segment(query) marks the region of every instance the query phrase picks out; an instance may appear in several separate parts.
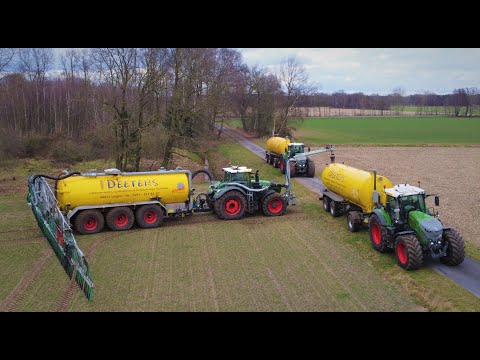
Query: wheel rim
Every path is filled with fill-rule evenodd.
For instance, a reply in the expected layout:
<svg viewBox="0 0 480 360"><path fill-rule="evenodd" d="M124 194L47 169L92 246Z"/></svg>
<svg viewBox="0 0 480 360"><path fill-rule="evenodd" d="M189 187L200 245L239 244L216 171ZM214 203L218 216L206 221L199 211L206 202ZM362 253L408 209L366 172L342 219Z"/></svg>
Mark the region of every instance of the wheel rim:
<svg viewBox="0 0 480 360"><path fill-rule="evenodd" d="M353 225L350 214L348 217L348 225L350 229L353 229Z"/></svg>
<svg viewBox="0 0 480 360"><path fill-rule="evenodd" d="M403 264L405 264L407 262L408 258L407 251L406 247L403 242L399 242L397 245L397 254L399 261Z"/></svg>
<svg viewBox="0 0 480 360"><path fill-rule="evenodd" d="M92 216L85 218L83 225L85 229L85 230L90 231L94 230L97 228L98 224L98 220L94 217L90 217Z"/></svg>
<svg viewBox="0 0 480 360"><path fill-rule="evenodd" d="M225 206L225 210L227 214L231 215L235 215L239 213L241 209L241 206L239 201L234 199L230 199L226 202Z"/></svg>
<svg viewBox="0 0 480 360"><path fill-rule="evenodd" d="M283 203L282 201L278 199L275 199L268 202L268 209L271 213L275 214L281 212L283 208Z"/></svg>
<svg viewBox="0 0 480 360"><path fill-rule="evenodd" d="M323 202L323 206L325 210L328 210L328 207L327 200L324 199Z"/></svg>
<svg viewBox="0 0 480 360"><path fill-rule="evenodd" d="M158 218L158 216L156 212L152 210L149 210L145 212L143 218L145 223L150 224L152 224L156 222Z"/></svg>
<svg viewBox="0 0 480 360"><path fill-rule="evenodd" d="M375 224L372 225L372 232L371 230L373 240L376 245L380 245L381 243L381 231L379 225L375 223Z"/></svg>
<svg viewBox="0 0 480 360"><path fill-rule="evenodd" d="M125 213L121 212L122 213L117 214L114 219L114 222L116 226L122 227L126 225L127 225L128 221L128 217Z"/></svg>

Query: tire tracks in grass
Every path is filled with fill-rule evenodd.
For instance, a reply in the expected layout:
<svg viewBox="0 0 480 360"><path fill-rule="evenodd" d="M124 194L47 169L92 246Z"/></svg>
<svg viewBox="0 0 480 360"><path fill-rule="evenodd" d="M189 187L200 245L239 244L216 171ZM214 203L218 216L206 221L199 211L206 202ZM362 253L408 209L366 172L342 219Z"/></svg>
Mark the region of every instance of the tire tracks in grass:
<svg viewBox="0 0 480 360"><path fill-rule="evenodd" d="M32 267L22 278L17 284L14 289L10 292L0 305L0 312L12 312L16 310L23 299L26 291L38 278L47 265L48 261L53 253L53 249L47 248L35 262Z"/></svg>
<svg viewBox="0 0 480 360"><path fill-rule="evenodd" d="M204 264L207 269L207 280L209 285L210 291L214 306L216 312L219 312L218 296L216 290L214 278L211 267L210 262L210 258L208 250L207 241L204 229L201 224L200 228L202 235L202 245Z"/></svg>
<svg viewBox="0 0 480 360"><path fill-rule="evenodd" d="M57 305L51 312L66 312L70 306L74 295L76 291L80 291L80 288L76 281L73 275L72 278L65 289ZM89 247L86 252L86 257L90 263L92 263L96 252L99 246L102 245L109 240L116 238L123 235L121 231L116 234L112 235L108 232L104 233L105 235L95 240ZM135 232L141 229L137 229L131 231ZM110 238L106 236L111 235Z"/></svg>

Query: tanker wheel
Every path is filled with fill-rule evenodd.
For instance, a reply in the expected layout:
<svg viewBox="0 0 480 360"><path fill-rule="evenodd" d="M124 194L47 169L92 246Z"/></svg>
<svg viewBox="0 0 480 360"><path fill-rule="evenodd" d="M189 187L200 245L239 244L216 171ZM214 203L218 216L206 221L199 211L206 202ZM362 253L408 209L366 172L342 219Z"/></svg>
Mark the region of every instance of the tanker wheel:
<svg viewBox="0 0 480 360"><path fill-rule="evenodd" d="M247 206L245 196L241 192L237 191L229 191L215 201L214 206L216 214L221 218L227 220L232 220L239 219L243 217Z"/></svg>
<svg viewBox="0 0 480 360"><path fill-rule="evenodd" d="M262 204L262 210L265 216L279 216L285 213L287 207L287 203L284 197L278 193L275 192L265 197Z"/></svg>
<svg viewBox="0 0 480 360"><path fill-rule="evenodd" d="M77 232L81 234L92 234L100 232L103 229L105 222L104 218L100 211L96 210L85 210L77 214L74 221L74 225Z"/></svg>
<svg viewBox="0 0 480 360"><path fill-rule="evenodd" d="M331 201L329 197L325 196L324 195L322 200L323 204L323 207L326 212L329 212L330 210L330 201Z"/></svg>
<svg viewBox="0 0 480 360"><path fill-rule="evenodd" d="M353 216L352 211L350 211L347 216L347 223L349 231L353 232L357 232L360 229L361 225L361 224L356 221L356 217L357 219L358 217Z"/></svg>
<svg viewBox="0 0 480 360"><path fill-rule="evenodd" d="M163 216L162 209L157 205L143 205L136 210L135 216L136 222L140 227L145 228L154 228L160 226L163 220Z"/></svg>
<svg viewBox="0 0 480 360"><path fill-rule="evenodd" d="M286 170L284 169L286 168L285 163L283 159L280 159L280 172L283 174L285 174Z"/></svg>
<svg viewBox="0 0 480 360"><path fill-rule="evenodd" d="M306 176L312 178L315 176L315 163L310 159L308 159L307 162L307 167Z"/></svg>
<svg viewBox="0 0 480 360"><path fill-rule="evenodd" d="M266 158L266 162L269 163L270 163L270 157L267 153Z"/></svg>
<svg viewBox="0 0 480 360"><path fill-rule="evenodd" d="M269 163L270 165L274 165L274 162L275 160L273 156L270 156L269 159Z"/></svg>
<svg viewBox="0 0 480 360"><path fill-rule="evenodd" d="M377 251L381 253L387 252L389 249L386 242L386 229L382 225L377 215L373 214L369 220L369 228L370 238L373 248Z"/></svg>
<svg viewBox="0 0 480 360"><path fill-rule="evenodd" d="M330 214L334 217L338 217L340 214L339 207L339 203L335 201L331 200L329 205L330 207Z"/></svg>
<svg viewBox="0 0 480 360"><path fill-rule="evenodd" d="M442 236L444 240L448 244L447 251L447 256L440 258L440 261L445 264L450 266L454 266L458 265L464 261L465 254L463 237L461 236L459 232L454 229L445 229Z"/></svg>
<svg viewBox="0 0 480 360"><path fill-rule="evenodd" d="M407 234L398 236L395 245L395 250L397 261L401 267L407 270L416 270L422 265L423 261L423 255L421 246L417 238L414 234Z"/></svg>
<svg viewBox="0 0 480 360"><path fill-rule="evenodd" d="M118 231L129 230L133 225L135 219L133 211L127 207L117 207L112 209L108 212L106 216L106 220L108 227L112 230Z"/></svg>
<svg viewBox="0 0 480 360"><path fill-rule="evenodd" d="M280 160L276 158L273 163L274 168L279 168L279 166L281 166L282 159L280 159Z"/></svg>

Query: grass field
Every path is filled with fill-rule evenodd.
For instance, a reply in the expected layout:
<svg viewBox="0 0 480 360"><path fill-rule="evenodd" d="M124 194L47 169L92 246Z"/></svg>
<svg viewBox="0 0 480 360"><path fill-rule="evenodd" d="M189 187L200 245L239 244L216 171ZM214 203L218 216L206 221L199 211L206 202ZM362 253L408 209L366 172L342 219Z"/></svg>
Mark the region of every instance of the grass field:
<svg viewBox="0 0 480 360"><path fill-rule="evenodd" d="M480 145L480 118L425 117L333 117L331 118L307 118L291 123L295 129L294 136L296 141L302 141L310 146L322 146L326 144L372 145L381 146L403 145L414 146L420 145L439 146L466 145ZM226 120L226 126L233 128L242 128L241 120L237 119ZM260 145L265 144L268 137L261 139L252 139Z"/></svg>
<svg viewBox="0 0 480 360"><path fill-rule="evenodd" d="M125 232L106 231L92 236L77 236L77 241L89 260L96 287L93 302L87 302L81 292L74 288L36 226L33 215L26 204L23 186L27 178L15 180L14 191L0 193L0 207L10 216L0 218L0 308L16 311L425 311L480 311L480 300L427 267L415 272L406 272L396 265L393 254L379 254L372 249L366 232L351 234L346 228L344 218L333 218L324 212L316 195L295 182L293 190L297 196L298 206L289 207L284 217L268 218L261 215L250 216L238 221L224 221L211 214L198 214L182 219L167 219L160 228L147 230L135 229ZM218 147L218 154L226 161L247 164L255 170L259 168L261 177L280 182L284 180L278 171L239 145L225 142Z"/></svg>
<svg viewBox="0 0 480 360"><path fill-rule="evenodd" d="M423 117L386 117L382 118L376 117L365 117L359 118L348 117L344 118L312 118L297 122L295 135L298 139L302 139L305 143L315 145L328 144L365 144L388 145L449 145L458 144L465 145L480 144L480 118Z"/></svg>
<svg viewBox="0 0 480 360"><path fill-rule="evenodd" d="M445 114L445 110L446 110L447 114L453 114L454 112L454 108L452 107L448 107L445 109L445 107L441 106L425 106L427 107L423 107L423 114L426 111L440 115ZM412 106L406 106L402 109L406 112L420 112L422 111L422 107ZM480 115L480 108L475 106L472 110L472 114L475 115ZM462 115L466 112L466 107L460 107L460 114ZM391 110L395 110L395 107L392 107Z"/></svg>

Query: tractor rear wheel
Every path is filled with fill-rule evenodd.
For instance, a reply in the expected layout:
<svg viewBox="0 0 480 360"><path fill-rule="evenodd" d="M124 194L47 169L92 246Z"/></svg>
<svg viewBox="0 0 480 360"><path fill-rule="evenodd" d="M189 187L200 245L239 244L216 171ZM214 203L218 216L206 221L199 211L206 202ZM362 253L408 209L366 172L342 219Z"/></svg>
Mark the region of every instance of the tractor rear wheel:
<svg viewBox="0 0 480 360"><path fill-rule="evenodd" d="M347 216L347 223L349 231L353 232L357 232L360 228L360 223L357 221L358 217L358 212L356 212L350 211Z"/></svg>
<svg viewBox="0 0 480 360"><path fill-rule="evenodd" d="M398 236L395 245L395 249L396 257L398 262L401 267L407 270L416 270L422 265L423 261L423 255L421 246L415 234L407 234Z"/></svg>
<svg viewBox="0 0 480 360"><path fill-rule="evenodd" d="M279 166L280 168L280 172L283 174L285 174L286 170L285 167L285 163L283 159L280 159L279 162L280 162Z"/></svg>
<svg viewBox="0 0 480 360"><path fill-rule="evenodd" d="M245 196L241 192L233 190L228 192L216 200L214 204L215 211L218 216L223 219L228 220L232 220L239 219L243 217L247 206Z"/></svg>
<svg viewBox="0 0 480 360"><path fill-rule="evenodd" d="M154 228L160 226L163 220L163 216L162 209L157 205L143 205L136 210L135 218L138 225L143 228Z"/></svg>
<svg viewBox="0 0 480 360"><path fill-rule="evenodd" d="M370 238L373 248L377 251L381 253L387 252L388 249L386 241L386 229L382 225L377 215L373 214L369 220L369 228Z"/></svg>
<svg viewBox="0 0 480 360"><path fill-rule="evenodd" d="M333 217L337 217L340 216L339 205L339 203L335 201L331 200L329 206L330 204L330 213Z"/></svg>
<svg viewBox="0 0 480 360"><path fill-rule="evenodd" d="M133 225L135 217L133 212L130 208L126 207L117 207L112 209L108 212L106 216L106 220L108 227L112 230L116 231L120 231L129 230Z"/></svg>
<svg viewBox="0 0 480 360"><path fill-rule="evenodd" d="M464 260L465 254L463 237L461 236L459 232L454 229L445 229L442 236L444 240L448 243L447 252L447 256L440 258L441 262L447 265L451 266L455 266L461 264Z"/></svg>
<svg viewBox="0 0 480 360"><path fill-rule="evenodd" d="M262 210L265 216L279 216L284 214L287 208L287 204L285 198L280 194L275 192L265 197L262 204Z"/></svg>
<svg viewBox="0 0 480 360"><path fill-rule="evenodd" d="M81 234L92 234L100 232L103 228L105 223L104 218L101 212L97 210L85 210L77 214L74 221L74 225L77 232Z"/></svg>
<svg viewBox="0 0 480 360"><path fill-rule="evenodd" d="M315 175L315 163L310 159L308 159L307 162L307 169L306 173L307 177L313 178Z"/></svg>
<svg viewBox="0 0 480 360"><path fill-rule="evenodd" d="M323 207L326 212L329 212L330 210L330 202L331 202L330 198L324 195L322 200L323 204Z"/></svg>

